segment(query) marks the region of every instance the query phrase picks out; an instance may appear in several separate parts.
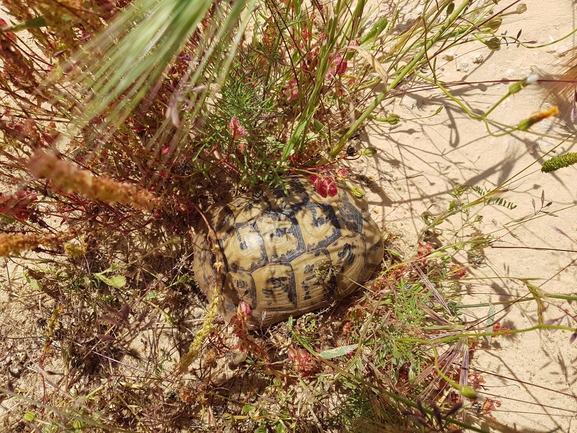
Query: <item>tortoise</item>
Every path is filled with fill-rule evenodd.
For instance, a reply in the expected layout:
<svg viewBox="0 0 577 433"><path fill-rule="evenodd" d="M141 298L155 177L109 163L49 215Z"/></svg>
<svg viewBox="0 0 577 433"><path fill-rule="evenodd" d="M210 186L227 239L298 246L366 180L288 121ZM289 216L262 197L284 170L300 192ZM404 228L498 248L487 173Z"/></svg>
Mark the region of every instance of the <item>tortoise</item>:
<svg viewBox="0 0 577 433"><path fill-rule="evenodd" d="M197 230L193 240L194 248L193 271L199 287L211 302L217 290L221 295L219 310L226 320L230 320L236 313L239 302L244 301L251 307L247 324L251 328L264 328L293 316L297 316L326 306L350 294L362 283L369 279L379 265L384 255L383 241L377 224L370 217L366 200L355 196L344 184L337 182L338 190L335 196L325 198L318 193L308 177L297 176L287 179L283 187L271 187L263 185L230 201L214 205L209 209L207 220L211 227L211 236L206 228Z"/></svg>

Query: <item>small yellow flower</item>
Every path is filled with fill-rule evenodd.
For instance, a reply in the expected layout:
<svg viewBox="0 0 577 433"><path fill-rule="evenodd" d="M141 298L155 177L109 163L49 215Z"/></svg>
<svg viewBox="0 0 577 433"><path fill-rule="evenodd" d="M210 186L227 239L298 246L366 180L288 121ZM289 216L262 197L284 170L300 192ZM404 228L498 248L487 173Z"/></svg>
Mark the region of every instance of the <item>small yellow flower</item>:
<svg viewBox="0 0 577 433"><path fill-rule="evenodd" d="M535 124L551 116L559 113L559 110L557 106L555 106L550 109L539 113L521 121L518 126L518 130L525 131Z"/></svg>

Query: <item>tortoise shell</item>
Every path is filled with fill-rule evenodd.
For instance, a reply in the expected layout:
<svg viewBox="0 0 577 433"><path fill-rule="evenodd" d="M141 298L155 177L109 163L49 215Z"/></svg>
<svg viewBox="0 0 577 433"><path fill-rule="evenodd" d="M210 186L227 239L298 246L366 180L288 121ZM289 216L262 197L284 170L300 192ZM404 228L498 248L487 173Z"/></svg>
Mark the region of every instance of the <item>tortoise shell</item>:
<svg viewBox="0 0 577 433"><path fill-rule="evenodd" d="M273 188L263 185L226 203L213 206L207 219L214 233L209 237L206 230L199 230L195 236L193 270L199 286L208 299L212 300L216 290L221 292L220 311L228 321L236 313L239 302L244 301L250 305L249 326L263 328L293 316L297 316L326 306L348 295L371 276L383 258L384 247L378 226L370 217L366 200L354 196L345 185L338 184L337 196L325 198L318 194L309 179L301 176L288 179L283 188Z"/></svg>

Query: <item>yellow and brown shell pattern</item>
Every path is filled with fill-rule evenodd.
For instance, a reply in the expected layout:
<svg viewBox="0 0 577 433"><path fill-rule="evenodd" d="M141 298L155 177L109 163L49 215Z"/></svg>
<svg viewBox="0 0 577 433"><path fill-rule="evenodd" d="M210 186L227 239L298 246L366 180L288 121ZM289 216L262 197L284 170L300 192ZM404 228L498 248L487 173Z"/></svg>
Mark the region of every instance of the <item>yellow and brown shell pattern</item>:
<svg viewBox="0 0 577 433"><path fill-rule="evenodd" d="M211 301L218 279L223 286L216 288L222 295L221 313L228 320L235 314L240 301L246 301L251 307L250 327L264 328L293 316L297 316L326 306L348 295L371 276L381 262L384 252L382 237L378 226L370 217L366 200L354 196L345 185L338 184L338 193L333 197L321 197L306 176L289 178L283 188L273 188L263 185L248 193L211 207L209 221L217 238L210 241L206 230L199 230L194 240L195 250L193 269L200 288ZM220 259L221 263L214 265Z"/></svg>

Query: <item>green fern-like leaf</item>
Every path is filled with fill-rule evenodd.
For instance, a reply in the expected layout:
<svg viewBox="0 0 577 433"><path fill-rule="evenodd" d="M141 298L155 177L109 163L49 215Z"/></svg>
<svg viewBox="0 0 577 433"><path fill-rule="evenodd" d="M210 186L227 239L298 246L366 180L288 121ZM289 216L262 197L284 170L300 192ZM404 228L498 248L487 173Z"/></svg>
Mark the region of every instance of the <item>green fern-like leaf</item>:
<svg viewBox="0 0 577 433"><path fill-rule="evenodd" d="M483 196L487 194L487 192L485 189L474 185L470 187L472 190L476 192L479 196Z"/></svg>
<svg viewBox="0 0 577 433"><path fill-rule="evenodd" d="M555 171L561 168L567 167L577 163L577 152L570 152L565 154L557 156L543 163L541 170L542 172L547 173Z"/></svg>
<svg viewBox="0 0 577 433"><path fill-rule="evenodd" d="M505 207L510 210L516 209L517 205L513 203L502 198L489 198L486 202L487 205L495 205Z"/></svg>

